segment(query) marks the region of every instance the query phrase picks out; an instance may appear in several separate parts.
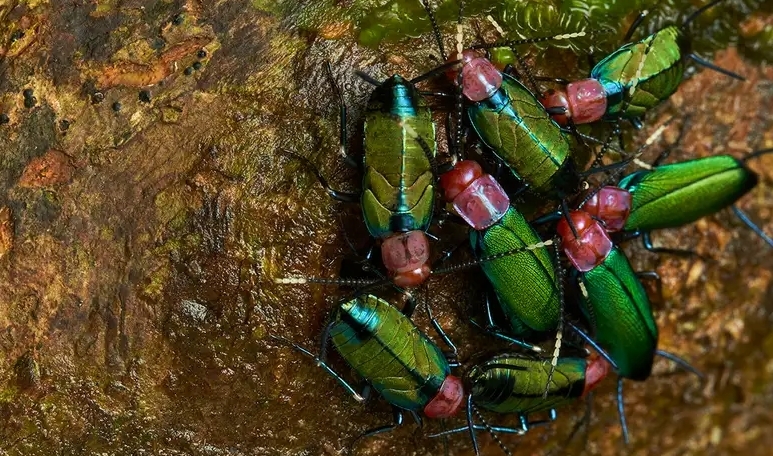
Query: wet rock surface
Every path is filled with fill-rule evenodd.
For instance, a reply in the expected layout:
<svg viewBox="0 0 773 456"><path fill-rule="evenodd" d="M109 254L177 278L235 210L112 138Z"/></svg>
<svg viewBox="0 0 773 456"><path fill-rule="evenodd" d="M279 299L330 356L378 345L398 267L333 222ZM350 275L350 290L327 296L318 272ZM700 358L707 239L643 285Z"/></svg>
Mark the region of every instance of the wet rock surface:
<svg viewBox="0 0 773 456"><path fill-rule="evenodd" d="M352 73L358 68L380 80L396 72L413 77L437 65L437 52L426 23L404 29L369 14L406 2L112 2L73 3L14 0L0 5L0 411L0 455L98 454L225 455L343 455L359 433L390 421L389 407L377 398L360 406L308 359L267 337L276 333L312 348L330 309L348 293L335 287L275 285L274 278L292 275L336 277L344 257L352 255L347 239L363 250L369 245L358 207L333 203L312 175L288 150L309 158L337 188L357 189L360 178L338 156L338 108L322 65L329 59L349 109L350 143L357 152L362 112L371 88ZM503 443L519 454L632 454L769 454L773 400L773 337L769 332L773 302L773 259L767 247L726 210L689 226L654 234L655 244L694 250L703 258L656 256L631 243L625 249L637 270L657 270L662 278L662 298L651 288L663 348L685 357L707 376L704 384L659 359L647 383L626 382L626 407L633 443L623 448L610 379L597 392L584 446L584 429L563 449L585 405L560 410L557 422L521 437L502 436ZM741 83L701 69L650 117L643 131L625 137L634 148L671 115L679 118L644 156L651 159L683 135L669 157L671 161L773 147L773 70L766 65L771 2L729 1L727 7L696 23L696 47L705 53L718 48L715 63L748 77ZM482 275L470 272L433 278L419 297L429 296L439 322L459 346L462 360L474 360L494 344L467 321L478 312ZM355 454L444 454L444 441L423 436L441 427L428 422L422 431L407 418L407 425L391 434L357 442ZM739 203L768 233L773 233L773 155L750 162L761 183ZM549 48L528 51L526 56L544 76L581 77L588 73L584 55ZM503 14L486 1L469 6L483 39L497 37L480 13ZM652 24L659 24L691 9L682 2L663 2L664 8L652 10ZM450 455L471 455L468 437L458 434L447 441ZM375 23L398 32L364 44L361 34ZM453 8L439 1L447 48L451 46ZM463 240L464 231L444 228L438 251ZM636 14L630 7L611 26L619 39ZM500 448L481 432L484 454L500 454ZM335 354L331 364L348 377L351 372ZM424 312L418 313L416 323L431 334ZM515 417L489 417L498 424L516 424Z"/></svg>

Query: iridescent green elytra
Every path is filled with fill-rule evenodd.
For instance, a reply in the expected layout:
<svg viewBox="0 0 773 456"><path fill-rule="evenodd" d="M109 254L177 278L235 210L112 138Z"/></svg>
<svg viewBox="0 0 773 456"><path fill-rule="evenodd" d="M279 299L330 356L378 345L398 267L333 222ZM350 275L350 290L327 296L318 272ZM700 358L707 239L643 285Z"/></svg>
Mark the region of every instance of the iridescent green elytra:
<svg viewBox="0 0 773 456"><path fill-rule="evenodd" d="M644 380L650 375L654 356L657 348L658 331L646 292L623 253L618 248L613 248L605 260L593 269L582 274L582 280L587 294L581 301L581 308L589 322L596 342L606 351L617 365L619 376L636 380Z"/></svg>
<svg viewBox="0 0 773 456"><path fill-rule="evenodd" d="M472 393L475 404L486 409L499 413L518 413L523 415L558 408L581 396L585 388L586 369L587 361L581 358L564 357L559 359L549 384L551 360L536 360L517 355L500 355L472 368L467 375L466 379ZM548 384L547 399L542 397Z"/></svg>
<svg viewBox="0 0 773 456"><path fill-rule="evenodd" d="M681 226L695 221L729 206L752 189L757 183L757 175L745 166L743 162L731 156L722 155L659 166L651 170L640 171L627 176L621 180L618 186L630 192L632 196L632 207L624 229L631 231L639 230L646 231Z"/></svg>
<svg viewBox="0 0 773 456"><path fill-rule="evenodd" d="M372 295L364 295L343 303L337 308L330 332L332 343L348 364L391 404L407 410L422 410L427 403L437 395L443 382L450 373L449 365L441 350L404 315L386 301Z"/></svg>
<svg viewBox="0 0 773 456"><path fill-rule="evenodd" d="M364 165L363 190L361 202L365 222L372 237L381 238L395 232L405 232L415 230L426 231L431 221L434 202L434 178L427 154L415 137L420 137L429 149L433 158L436 154L435 126L426 103L411 83L398 75L394 75L375 89L370 97L364 124Z"/></svg>
<svg viewBox="0 0 773 456"><path fill-rule="evenodd" d="M559 126L549 116L542 105L528 89L515 79L504 73L502 83L499 90L488 99L467 106L467 112L473 127L480 138L512 171L516 176L538 193L549 193L556 190L560 193L571 193L575 189L577 179L573 161L569 155L569 144Z"/></svg>
<svg viewBox="0 0 773 456"><path fill-rule="evenodd" d="M510 321L511 330L518 336L518 329L524 325L535 331L553 331L558 325L560 313L560 305L553 262L549 251L544 248L539 248L481 263L481 267L491 283L496 293L505 314ZM539 236L520 213L511 206L499 221L485 230L470 232L470 240L472 248L477 258L484 258L542 242Z"/></svg>
<svg viewBox="0 0 773 456"><path fill-rule="evenodd" d="M606 117L613 118L620 116L627 118L639 118L648 110L670 97L677 89L682 80L685 67L684 55L688 53L689 40L678 26L669 26L649 36L638 42L626 44L605 58L594 67L590 77L597 80L603 85L607 95L607 106ZM628 90L636 84L632 99L629 95ZM625 112L621 112L626 101L630 103L626 108ZM641 71L637 80L637 73L641 67Z"/></svg>

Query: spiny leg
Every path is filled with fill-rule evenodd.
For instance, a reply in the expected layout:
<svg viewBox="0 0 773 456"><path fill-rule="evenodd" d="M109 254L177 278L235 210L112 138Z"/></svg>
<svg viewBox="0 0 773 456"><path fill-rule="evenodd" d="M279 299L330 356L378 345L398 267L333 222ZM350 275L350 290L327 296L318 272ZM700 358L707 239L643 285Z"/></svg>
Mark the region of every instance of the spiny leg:
<svg viewBox="0 0 773 456"><path fill-rule="evenodd" d="M270 335L271 338L286 344L290 346L299 352L313 359L319 367L320 367L324 370L335 380L357 401L362 403L366 399L356 391L354 387L350 384L331 368L321 357L315 355L306 349L288 339L274 335Z"/></svg>
<svg viewBox="0 0 773 456"><path fill-rule="evenodd" d="M339 153L347 164L352 167L360 169L361 167L361 162L359 162L348 154L347 131L347 110L340 87L336 83L331 66L329 61L325 61L325 66L329 81L333 89L339 104L339 136L340 148Z"/></svg>
<svg viewBox="0 0 773 456"><path fill-rule="evenodd" d="M361 434L352 441L349 452L351 454L359 441L365 438L392 431L403 424L403 415L402 410L395 406L392 406L393 418L393 423L368 430Z"/></svg>
<svg viewBox="0 0 773 456"><path fill-rule="evenodd" d="M294 152L282 149L282 151L300 161L313 173L330 197L337 201L350 203L359 202L361 194L360 192L346 192L333 189L329 184L318 168L307 158Z"/></svg>
<svg viewBox="0 0 773 456"><path fill-rule="evenodd" d="M541 354L542 349L539 347L513 337L509 335L495 323L492 311L489 292L487 292L485 302L486 324L484 326L473 320L470 321L472 323L491 335L498 338L506 341L510 343Z"/></svg>

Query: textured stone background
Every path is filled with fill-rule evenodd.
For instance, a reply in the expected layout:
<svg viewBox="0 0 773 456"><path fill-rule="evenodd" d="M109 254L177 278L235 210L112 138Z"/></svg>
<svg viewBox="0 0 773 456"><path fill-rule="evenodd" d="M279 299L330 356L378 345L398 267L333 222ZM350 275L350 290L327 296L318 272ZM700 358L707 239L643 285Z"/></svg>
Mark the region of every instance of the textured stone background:
<svg viewBox="0 0 773 456"><path fill-rule="evenodd" d="M349 249L342 235L342 219L354 244L366 245L357 208L332 203L309 173L278 150L291 149L312 159L338 187L356 188L358 179L337 160L337 111L321 63L331 59L349 106L353 139L369 88L352 74L360 68L380 79L396 71L413 77L435 65L431 38L399 40L407 32L394 25L396 41L361 47L356 37L383 16L369 15L411 2L120 1L0 0L0 455L276 455L344 454L359 432L390 420L389 407L377 400L360 407L307 359L265 340L272 332L312 345L328 311L346 292L335 288L275 286L272 279L291 273L334 276ZM769 331L773 306L773 261L769 249L726 211L687 227L653 235L657 244L697 250L706 260L654 256L631 244L626 249L640 269L657 269L663 278L663 299L654 299L663 348L686 357L708 376L704 385L658 360L653 378L642 384L627 383L626 403L632 436L631 454L769 454L773 403L773 338ZM733 48L717 54L717 63L749 77L744 84L702 70L653 116L634 144L672 114L680 119L647 155L652 156L673 140L687 115L691 121L671 160L773 147L773 70L763 62L771 58L772 2L731 1L696 24L696 46L704 52L737 43L743 58ZM479 296L473 272L431 280L432 306L467 360L492 344L467 323ZM623 454L610 380L597 394L586 447L588 454ZM561 411L557 425L503 440L517 454L559 454L584 405ZM443 441L426 439L410 421L394 434L358 443L356 454L443 454ZM769 233L773 233L773 156L752 163L762 182L740 203ZM529 54L539 72L579 78L588 67L570 51ZM696 2L670 2L653 12L646 28L676 20L673 11L690 11ZM642 2L635 2L621 19L608 18L609 42L617 42ZM460 435L449 440L450 454L470 454L468 439ZM486 455L501 451L481 433ZM569 446L573 455L583 446L580 437ZM439 247L454 245L461 233L455 233ZM477 13L493 2L470 4ZM751 15L743 10L749 5L763 9ZM336 357L332 364L349 374Z"/></svg>

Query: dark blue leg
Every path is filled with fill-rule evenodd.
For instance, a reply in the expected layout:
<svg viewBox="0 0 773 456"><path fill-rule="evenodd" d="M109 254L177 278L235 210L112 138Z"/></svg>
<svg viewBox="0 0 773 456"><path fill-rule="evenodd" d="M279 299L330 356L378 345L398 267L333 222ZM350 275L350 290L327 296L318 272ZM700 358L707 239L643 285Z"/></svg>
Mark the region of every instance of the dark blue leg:
<svg viewBox="0 0 773 456"><path fill-rule="evenodd" d="M413 418L416 423L420 428L423 427L423 420L419 414L415 411L409 411L409 412Z"/></svg>
<svg viewBox="0 0 773 456"><path fill-rule="evenodd" d="M485 431L489 429L496 433L523 435L525 430L519 427L507 427L491 425L487 428L486 426L478 424L474 424L472 428L476 431ZM428 435L428 437L433 438L445 436L456 433L466 432L470 429L469 425L447 430L434 434Z"/></svg>
<svg viewBox="0 0 773 456"><path fill-rule="evenodd" d="M408 297L404 306L401 311L406 317L411 318L415 310L417 303L415 299L411 294L405 293Z"/></svg>
<svg viewBox="0 0 773 456"><path fill-rule="evenodd" d="M618 370L616 363L612 360L608 353L599 346L592 338L570 321L566 321L567 325L589 345L603 358L612 366L613 370Z"/></svg>
<svg viewBox="0 0 773 456"><path fill-rule="evenodd" d="M530 222L531 226L536 226L543 225L549 223L558 222L563 216L562 212L559 210L552 213L547 214L536 219Z"/></svg>
<svg viewBox="0 0 773 456"><path fill-rule="evenodd" d="M473 402L472 394L469 394L467 398L467 406L466 411L469 433L475 455L478 456L479 454L479 448L475 431L475 426L472 414L474 405Z"/></svg>
<svg viewBox="0 0 773 456"><path fill-rule="evenodd" d="M425 308L431 324L439 336L451 350L451 354L445 354L447 359L452 367L458 367L461 365L458 361L458 351L456 347L444 331L433 315L428 300L425 304Z"/></svg>
<svg viewBox="0 0 773 456"><path fill-rule="evenodd" d="M696 252L689 250L654 247L652 243L651 237L649 232L643 232L641 235L643 244L645 249L649 251L654 253L665 254L669 254L678 256L689 257L696 257L701 259L705 261L707 259L701 255Z"/></svg>
<svg viewBox="0 0 773 456"><path fill-rule="evenodd" d="M487 292L485 304L486 316L486 325L483 326L473 320L471 322L493 336L527 349L540 353L543 352L541 348L510 336L505 333L496 325L491 308L491 304L489 296Z"/></svg>
<svg viewBox="0 0 773 456"><path fill-rule="evenodd" d="M618 408L619 418L623 437L625 445L629 444L629 435L625 413L624 409L623 392L623 377L618 376L618 381L617 394Z"/></svg>
<svg viewBox="0 0 773 456"><path fill-rule="evenodd" d="M354 74L364 81L371 85L375 87L378 87L382 84L366 73L363 72L359 70L356 70Z"/></svg>
<svg viewBox="0 0 773 456"><path fill-rule="evenodd" d="M360 402L364 402L365 398L360 395L351 384L350 384L339 375L318 356L316 356L312 353L299 345L285 338L273 335L270 335L274 339L289 345L297 351L313 359L319 367L320 367L324 370L353 396L356 401Z"/></svg>
<svg viewBox="0 0 773 456"><path fill-rule="evenodd" d="M773 239L770 237L758 226L748 217L748 215L735 205L731 206L731 207L736 216L748 227L758 236L769 245L773 248Z"/></svg>
<svg viewBox="0 0 773 456"><path fill-rule="evenodd" d="M556 450L556 452L552 452L547 456L551 456L554 454L567 454L566 450L574 439L581 427L585 429L583 440L582 451L584 451L587 446L589 431L587 426L590 422L590 417L592 410L592 401L594 394L593 390L584 398L585 406L585 410L581 419L575 422L572 429L567 438Z"/></svg>
<svg viewBox="0 0 773 456"><path fill-rule="evenodd" d="M352 444L352 447L354 447L357 441L361 439L392 431L398 427L403 424L403 415L402 410L394 406L393 407L393 423L375 428L366 431L356 438Z"/></svg>
<svg viewBox="0 0 773 456"><path fill-rule="evenodd" d="M548 419L544 420L529 421L527 416L520 415L520 419L523 431L527 432L533 427L537 426L541 426L549 424L553 422L557 419L557 411L554 409L550 409L548 413Z"/></svg>
<svg viewBox="0 0 773 456"><path fill-rule="evenodd" d="M657 289L657 293L662 297L662 279L656 271L643 271L635 273L640 280L644 279L655 281Z"/></svg>
<svg viewBox="0 0 773 456"><path fill-rule="evenodd" d="M333 88L334 92L339 104L339 133L340 153L345 162L350 166L361 170L362 165L361 161L357 161L352 157L348 155L347 134L347 110L342 93L336 82L329 62L325 62L325 65L330 83Z"/></svg>
<svg viewBox="0 0 773 456"><path fill-rule="evenodd" d="M317 178L320 183L329 195L332 198L338 201L345 202L359 202L361 194L360 192L345 192L333 189L328 183L317 167L307 158L288 150L281 150L285 153L292 156L302 162Z"/></svg>
<svg viewBox="0 0 773 456"><path fill-rule="evenodd" d="M640 12L627 31L625 37L624 35L623 41L627 43L632 37L636 29L643 21L647 14Z"/></svg>
<svg viewBox="0 0 773 456"><path fill-rule="evenodd" d="M662 350L658 350L654 353L659 356L667 359L673 362L682 369L695 375L701 379L705 379L704 374L699 371L685 360L669 352Z"/></svg>
<svg viewBox="0 0 773 456"><path fill-rule="evenodd" d="M688 54L688 57L698 64L705 67L725 75L738 80L743 81L747 80L742 76L737 74L729 70L717 66L694 53Z"/></svg>

